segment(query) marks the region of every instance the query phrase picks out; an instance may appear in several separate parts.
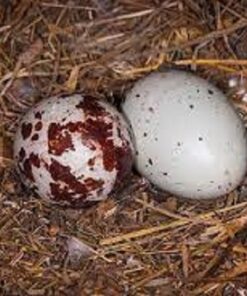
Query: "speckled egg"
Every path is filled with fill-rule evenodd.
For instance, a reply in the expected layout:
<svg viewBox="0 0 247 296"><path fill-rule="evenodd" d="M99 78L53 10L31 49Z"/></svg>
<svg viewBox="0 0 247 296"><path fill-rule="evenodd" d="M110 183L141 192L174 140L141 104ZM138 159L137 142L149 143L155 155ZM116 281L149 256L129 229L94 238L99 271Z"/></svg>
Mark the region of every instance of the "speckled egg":
<svg viewBox="0 0 247 296"><path fill-rule="evenodd" d="M129 128L122 116L113 106L102 100L77 94L72 96L53 97L43 100L31 109L22 119L15 136L14 153L18 169L26 185L32 188L43 198L53 203L78 207L87 205L95 201L99 201L104 199L122 184L131 171L133 156L133 149L130 137Z"/></svg>
<svg viewBox="0 0 247 296"><path fill-rule="evenodd" d="M247 145L245 128L241 119L230 102L220 90L207 81L189 72L176 70L172 70L165 72L156 72L138 81L127 94L123 107L125 115L132 126L136 149L136 166L138 171L161 189L182 197L193 198L214 198L228 193L238 186L245 176L247 164Z"/></svg>

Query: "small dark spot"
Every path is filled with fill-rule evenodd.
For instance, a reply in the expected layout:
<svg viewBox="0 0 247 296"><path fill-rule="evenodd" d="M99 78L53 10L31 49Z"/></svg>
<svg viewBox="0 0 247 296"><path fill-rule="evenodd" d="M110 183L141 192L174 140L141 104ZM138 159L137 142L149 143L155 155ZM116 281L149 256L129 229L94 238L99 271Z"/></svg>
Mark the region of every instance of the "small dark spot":
<svg viewBox="0 0 247 296"><path fill-rule="evenodd" d="M177 142L177 146L181 146L183 144L181 142Z"/></svg>
<svg viewBox="0 0 247 296"><path fill-rule="evenodd" d="M193 109L194 107L194 105L192 104L188 106L191 108L189 109Z"/></svg>
<svg viewBox="0 0 247 296"><path fill-rule="evenodd" d="M165 176L168 176L168 173L167 172L163 172L164 177Z"/></svg>
<svg viewBox="0 0 247 296"><path fill-rule="evenodd" d="M211 95L215 94L214 93L214 91L210 89L208 89L208 93Z"/></svg>
<svg viewBox="0 0 247 296"><path fill-rule="evenodd" d="M153 162L151 158L149 158L148 161L150 165L153 165Z"/></svg>
<svg viewBox="0 0 247 296"><path fill-rule="evenodd" d="M91 168L92 167L95 165L96 157L92 158L88 160L88 164Z"/></svg>
<svg viewBox="0 0 247 296"><path fill-rule="evenodd" d="M24 140L25 140L31 135L32 131L32 124L30 123L23 123L21 127L21 133Z"/></svg>
<svg viewBox="0 0 247 296"><path fill-rule="evenodd" d="M38 134L34 134L31 138L32 141L37 141L39 139L39 135Z"/></svg>
<svg viewBox="0 0 247 296"><path fill-rule="evenodd" d="M121 134L121 130L118 126L117 131L118 136L120 139L122 135Z"/></svg>
<svg viewBox="0 0 247 296"><path fill-rule="evenodd" d="M211 184L214 184L214 181L210 181Z"/></svg>
<svg viewBox="0 0 247 296"><path fill-rule="evenodd" d="M136 97L139 98L140 96L140 94L136 94Z"/></svg>
<svg viewBox="0 0 247 296"><path fill-rule="evenodd" d="M232 183L230 182L227 184L230 186L232 186Z"/></svg>
<svg viewBox="0 0 247 296"><path fill-rule="evenodd" d="M24 157L25 159L26 153L23 147L22 147L19 152L19 160L22 161L23 161Z"/></svg>
<svg viewBox="0 0 247 296"><path fill-rule="evenodd" d="M63 123L66 119L65 116L62 120Z"/></svg>
<svg viewBox="0 0 247 296"><path fill-rule="evenodd" d="M154 113L154 109L151 107L150 106L148 110L153 113Z"/></svg>
<svg viewBox="0 0 247 296"><path fill-rule="evenodd" d="M35 129L36 131L40 131L41 130L43 125L41 121L38 121L35 125Z"/></svg>
<svg viewBox="0 0 247 296"><path fill-rule="evenodd" d="M224 173L225 175L229 175L230 174L229 170L226 169Z"/></svg>
<svg viewBox="0 0 247 296"><path fill-rule="evenodd" d="M199 141L203 141L203 138L201 137L198 138Z"/></svg>
<svg viewBox="0 0 247 296"><path fill-rule="evenodd" d="M139 152L137 150L135 154L136 154L137 157L139 154Z"/></svg>
<svg viewBox="0 0 247 296"><path fill-rule="evenodd" d="M222 187L221 185L218 185L218 186L219 191Z"/></svg>
<svg viewBox="0 0 247 296"><path fill-rule="evenodd" d="M200 93L200 91L201 90L197 89L197 93Z"/></svg>
<svg viewBox="0 0 247 296"><path fill-rule="evenodd" d="M202 190L201 189L197 189L197 192L201 192Z"/></svg>
<svg viewBox="0 0 247 296"><path fill-rule="evenodd" d="M42 119L42 115L41 112L37 111L39 112L36 112L34 116L35 116L36 119Z"/></svg>
<svg viewBox="0 0 247 296"><path fill-rule="evenodd" d="M158 139L159 138L155 137L155 141L158 141Z"/></svg>
<svg viewBox="0 0 247 296"><path fill-rule="evenodd" d="M143 135L145 137L147 137L147 133L145 131Z"/></svg>

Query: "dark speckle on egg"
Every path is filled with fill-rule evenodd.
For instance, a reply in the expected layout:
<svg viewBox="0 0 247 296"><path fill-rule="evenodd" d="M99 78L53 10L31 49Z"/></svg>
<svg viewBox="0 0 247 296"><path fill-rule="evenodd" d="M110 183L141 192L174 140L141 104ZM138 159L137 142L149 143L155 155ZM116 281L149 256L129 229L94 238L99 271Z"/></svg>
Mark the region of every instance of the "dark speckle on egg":
<svg viewBox="0 0 247 296"><path fill-rule="evenodd" d="M91 168L92 167L95 165L96 157L94 157L88 160L88 164Z"/></svg>
<svg viewBox="0 0 247 296"><path fill-rule="evenodd" d="M228 169L226 169L224 173L227 177L230 173Z"/></svg>
<svg viewBox="0 0 247 296"><path fill-rule="evenodd" d="M21 128L21 132L23 140L25 140L29 138L32 132L32 123L28 123L24 122L23 124L22 122Z"/></svg>
<svg viewBox="0 0 247 296"><path fill-rule="evenodd" d="M39 139L39 135L38 134L34 134L31 138L31 141L37 141Z"/></svg>
<svg viewBox="0 0 247 296"><path fill-rule="evenodd" d="M35 131L40 131L41 130L43 125L42 122L43 121L38 121L35 125L34 127Z"/></svg>
<svg viewBox="0 0 247 296"><path fill-rule="evenodd" d="M26 155L26 154L25 150L22 146L19 152L19 161L21 161L22 162Z"/></svg>
<svg viewBox="0 0 247 296"><path fill-rule="evenodd" d="M40 111L37 111L34 116L36 119L42 119L42 115Z"/></svg>

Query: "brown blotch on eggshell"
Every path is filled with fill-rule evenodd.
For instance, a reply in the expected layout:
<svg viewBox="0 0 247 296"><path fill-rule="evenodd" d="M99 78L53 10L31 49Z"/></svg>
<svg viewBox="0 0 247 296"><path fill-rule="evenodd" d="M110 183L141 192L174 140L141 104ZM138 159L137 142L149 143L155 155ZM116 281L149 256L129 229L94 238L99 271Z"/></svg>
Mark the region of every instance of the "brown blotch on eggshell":
<svg viewBox="0 0 247 296"><path fill-rule="evenodd" d="M58 123L53 122L49 125L48 132L48 139L49 153L56 155L60 155L65 151L69 149L74 149L72 141L71 136L68 130L68 126L63 126Z"/></svg>

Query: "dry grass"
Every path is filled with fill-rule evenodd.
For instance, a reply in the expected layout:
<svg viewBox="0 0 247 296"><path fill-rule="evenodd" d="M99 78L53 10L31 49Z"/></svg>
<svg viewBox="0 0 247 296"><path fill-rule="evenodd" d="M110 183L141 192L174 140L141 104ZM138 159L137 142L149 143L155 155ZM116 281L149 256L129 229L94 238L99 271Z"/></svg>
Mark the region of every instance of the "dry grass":
<svg viewBox="0 0 247 296"><path fill-rule="evenodd" d="M34 102L50 95L79 91L100 97L107 96L112 102L119 103L124 93L136 79L160 67L183 67L197 71L198 75L210 78L228 93L230 99L237 100L238 107L245 113L247 108L242 98L247 86L246 78L247 68L247 10L245 1L223 0L219 1L193 0L127 0L49 1L22 0L18 1L0 1L0 153L1 164L0 169L0 295L8 295L187 295L247 295L247 243L246 239L247 211L246 189L244 185L234 192L216 201L202 203L186 201L156 191L148 184L137 176L133 176L132 183L120 194L92 208L85 210L61 209L47 205L23 189L14 172L11 157L11 141L18 119ZM237 79L238 85L231 90L226 86L230 78Z"/></svg>

